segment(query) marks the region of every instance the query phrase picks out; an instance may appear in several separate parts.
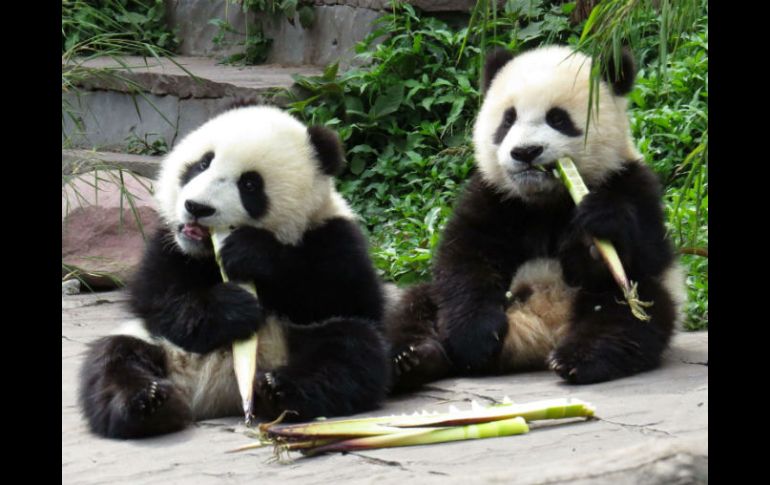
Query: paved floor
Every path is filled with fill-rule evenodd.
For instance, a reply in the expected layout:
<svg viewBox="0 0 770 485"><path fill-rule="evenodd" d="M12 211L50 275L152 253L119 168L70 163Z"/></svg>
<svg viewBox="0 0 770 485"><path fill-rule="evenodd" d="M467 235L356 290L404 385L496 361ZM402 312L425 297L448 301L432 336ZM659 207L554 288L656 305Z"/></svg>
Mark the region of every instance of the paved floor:
<svg viewBox="0 0 770 485"><path fill-rule="evenodd" d="M517 403L573 395L596 405L598 420L532 426L530 433L520 436L306 458L275 462L270 448L228 455L226 451L250 442L238 418L203 421L185 431L159 438L127 442L104 440L88 433L76 405L76 377L86 343L106 333L126 317L123 292L62 296L62 483L138 484L143 483L300 483L372 483L383 484L442 483L471 483L672 484L707 483L708 472L708 332L677 334L661 369L614 382L578 387L563 385L556 376L546 371L492 378L443 380L412 395L388 401L385 407L372 415L408 412L420 409L446 409L448 402L463 408L472 398L484 404L508 395Z"/></svg>

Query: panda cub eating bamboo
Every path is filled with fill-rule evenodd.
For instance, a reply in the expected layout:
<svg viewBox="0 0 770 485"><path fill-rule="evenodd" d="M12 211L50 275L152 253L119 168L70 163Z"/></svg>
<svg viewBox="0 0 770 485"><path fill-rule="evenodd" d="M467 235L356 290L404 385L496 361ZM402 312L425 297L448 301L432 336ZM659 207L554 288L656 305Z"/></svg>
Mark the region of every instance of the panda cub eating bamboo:
<svg viewBox="0 0 770 485"><path fill-rule="evenodd" d="M386 318L386 329L391 343L396 389L409 389L449 375L495 373L548 366L569 383L592 383L618 378L656 367L682 312L685 296L682 274L666 235L659 180L643 162L631 139L625 96L632 88L635 75L634 61L626 51L618 70L610 66L599 86L599 99L586 134L591 59L566 47L547 46L514 56L502 50L487 57L482 87L485 97L473 129L477 171L466 186L443 233L433 264L433 281L408 289L395 312ZM623 294L592 246L592 237L609 240L616 248L629 279L638 283L639 299L654 302L647 322L637 320L623 303ZM562 183L551 174L558 158L571 157L591 191L577 208Z"/></svg>
<svg viewBox="0 0 770 485"><path fill-rule="evenodd" d="M383 292L368 254L367 243L345 201L334 188L333 176L343 167L343 152L336 134L323 127L307 127L281 110L270 107L245 107L223 113L187 136L164 160L155 191L164 224L149 242L140 269L130 286L130 308L137 318L91 345L81 371L80 404L92 432L112 438L135 438L180 430L195 419L242 415L241 399L233 371L231 344L261 329L253 413L258 417L269 420L290 409L287 419L305 420L317 417L351 414L374 408L385 397L389 376L387 353L381 331ZM234 283L224 283L213 254L209 228L232 228L220 252L224 270L233 281L254 282L257 298Z"/></svg>

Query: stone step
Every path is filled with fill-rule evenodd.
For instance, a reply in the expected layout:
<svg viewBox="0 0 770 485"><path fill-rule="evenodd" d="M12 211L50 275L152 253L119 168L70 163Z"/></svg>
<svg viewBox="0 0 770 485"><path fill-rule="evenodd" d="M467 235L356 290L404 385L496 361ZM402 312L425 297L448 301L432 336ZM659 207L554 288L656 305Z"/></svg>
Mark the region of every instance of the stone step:
<svg viewBox="0 0 770 485"><path fill-rule="evenodd" d="M103 152L91 150L75 149L62 149L62 173L67 175L87 172L100 167L119 168L131 171L148 178L154 179L158 172L162 156L139 155L113 152Z"/></svg>
<svg viewBox="0 0 770 485"><path fill-rule="evenodd" d="M236 67L217 64L215 59L199 57L175 57L171 59L147 59L128 55L118 60L110 58L98 58L79 64L94 74L78 82L78 89L63 94L63 109L74 112L74 117L63 113L63 145L74 148L96 148L100 150L125 151L131 139L136 138L151 143L161 139L169 147L202 123L236 103L261 103L283 105L286 101L283 89L292 87L294 75L318 75L323 70L319 67L270 65Z"/></svg>

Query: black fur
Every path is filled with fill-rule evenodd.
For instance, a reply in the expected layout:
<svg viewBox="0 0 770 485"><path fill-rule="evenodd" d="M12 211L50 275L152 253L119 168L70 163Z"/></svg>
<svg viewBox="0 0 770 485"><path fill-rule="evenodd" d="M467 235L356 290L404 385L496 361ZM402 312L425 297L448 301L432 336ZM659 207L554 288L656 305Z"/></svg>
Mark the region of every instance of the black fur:
<svg viewBox="0 0 770 485"><path fill-rule="evenodd" d="M296 246L280 244L269 231L247 227L237 229L226 239L221 251L225 272L235 280L254 281L261 303L272 311L285 316L294 323L307 324L334 316L353 316L380 322L384 303L379 281L369 259L366 240L353 222L340 218L335 218L308 232Z"/></svg>
<svg viewBox="0 0 770 485"><path fill-rule="evenodd" d="M392 346L392 371L394 378L394 386L393 391L398 392L411 390L418 387L423 383L439 379L447 375L451 368L451 363L440 342L441 338L436 325L436 316L437 308L431 295L431 284L423 283L408 288L403 294L395 311L389 315L386 324L386 335Z"/></svg>
<svg viewBox="0 0 770 485"><path fill-rule="evenodd" d="M456 374L497 372L499 352L507 329L505 294L514 274L523 263L536 257L555 257L561 260L568 283L581 286L567 336L552 355L551 365L570 383L602 382L656 366L673 330L674 310L673 303L657 279L661 273L673 263L671 244L666 240L659 182L650 169L640 163L629 162L599 187L591 187L591 192L577 210L565 190L546 201L528 204L517 198L502 198L477 175L470 180L443 234L434 262L434 279L429 289L419 290L435 307L435 316L403 307L385 323L393 344L392 359L405 349L431 338L438 338L446 350ZM591 256L589 234L609 239L615 244L629 278L639 283L639 298L654 301L650 322L641 322L621 303L623 296L603 262ZM407 377L399 376L395 386L411 387L443 376L415 366ZM420 308L432 308L424 302Z"/></svg>
<svg viewBox="0 0 770 485"><path fill-rule="evenodd" d="M241 174L237 184L242 205L250 216L255 219L259 219L266 214L269 208L269 201L265 192L264 181L261 175L255 171L251 171Z"/></svg>
<svg viewBox="0 0 770 485"><path fill-rule="evenodd" d="M167 377L166 356L161 348L132 337L124 336L104 337L90 345L86 363L81 370L80 403L92 431L100 435L123 439L137 438L176 431L185 427L192 419L190 408Z"/></svg>
<svg viewBox="0 0 770 485"><path fill-rule="evenodd" d="M510 107L504 112L503 117L500 124L496 130L493 136L493 144L499 145L504 139L508 132L515 122L517 117L517 113L514 107Z"/></svg>
<svg viewBox="0 0 770 485"><path fill-rule="evenodd" d="M220 256L231 279L255 282L259 300L233 283L223 283L213 256L194 258L182 253L165 227L149 241L142 265L130 286L132 312L145 320L148 330L191 352L206 353L230 345L234 340L245 338L261 326L267 313L287 317L292 323L287 328L289 364L270 371L272 385L258 379L256 405L263 418L271 419L284 409L296 410L298 419L354 413L374 408L385 397L389 376L385 345L379 330L383 309L383 293L368 255L366 241L355 223L342 219L332 219L307 233L297 246L283 245L263 229L238 229L226 239ZM170 432L184 427L191 419L188 406L166 378L163 349L131 337L115 336L99 340L89 351L82 371L81 396L83 410L93 431L107 437L130 438ZM151 398L147 398L148 389L156 389Z"/></svg>
<svg viewBox="0 0 770 485"><path fill-rule="evenodd" d="M316 151L323 172L331 176L339 175L344 166L344 152L338 136L335 132L323 126L312 126L308 128L310 140Z"/></svg>
<svg viewBox="0 0 770 485"><path fill-rule="evenodd" d="M620 65L618 70L613 54L609 55L603 74L606 81L611 85L613 92L616 96L625 96L633 89L636 73L636 68L633 56L628 47L623 47L621 51Z"/></svg>
<svg viewBox="0 0 770 485"><path fill-rule="evenodd" d="M372 409L385 397L388 374L385 345L380 335L372 330L372 321L355 318L331 318L319 324L293 326L289 334L288 345L290 360L286 366L257 376L255 386L254 414L267 419L275 419L285 410L293 411L285 417L287 421L305 421L321 416L332 416L347 415Z"/></svg>
<svg viewBox="0 0 770 485"><path fill-rule="evenodd" d="M145 320L148 329L152 334L164 337L176 345L190 352L206 353L229 344L236 340L247 338L264 322L264 311L259 301L252 295L234 283L223 283L219 269L213 258L193 258L183 253L174 242L168 229L161 228L148 243L143 260L137 273L129 287L131 298L129 304L133 313Z"/></svg>
<svg viewBox="0 0 770 485"><path fill-rule="evenodd" d="M579 136L583 134L582 130L576 127L571 117L567 111L558 107L553 107L546 114L546 121L549 126L558 131L568 136L575 137Z"/></svg>
<svg viewBox="0 0 770 485"><path fill-rule="evenodd" d="M195 177L206 170L209 166L215 155L214 152L206 152L200 160L189 164L180 177L180 185L183 186Z"/></svg>
<svg viewBox="0 0 770 485"><path fill-rule="evenodd" d="M513 54L502 48L496 48L486 56L484 68L481 82L482 94L486 94L495 76L501 68L514 58Z"/></svg>

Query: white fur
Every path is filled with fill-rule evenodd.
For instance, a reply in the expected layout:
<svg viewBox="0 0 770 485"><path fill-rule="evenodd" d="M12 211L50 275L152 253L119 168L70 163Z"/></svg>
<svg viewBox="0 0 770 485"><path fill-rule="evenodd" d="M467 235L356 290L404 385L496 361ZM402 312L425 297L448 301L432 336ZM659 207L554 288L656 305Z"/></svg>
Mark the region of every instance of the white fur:
<svg viewBox="0 0 770 485"><path fill-rule="evenodd" d="M482 176L488 184L507 196L528 199L535 196L548 197L554 190L564 190L560 182L553 177L536 173L525 176L511 177L525 165L513 159L511 152L514 147L540 144L544 149L534 164L551 164L564 155L574 160L587 185L599 184L626 162L642 159L632 140L626 109L626 98L613 95L607 83L599 83L599 107L594 106L587 138L585 136L589 97L589 78L591 59L566 47L550 46L529 51L515 57L499 70L492 81L474 126L474 142L477 162ZM509 330L500 359L502 370L508 370L543 365L548 354L557 344L567 329L576 290L567 286L563 279L561 267L557 260L535 259L527 262L518 270L511 284L512 294L526 285L534 291L525 303L516 302L507 309ZM681 323L686 297L682 267L675 262L661 277L662 283L673 299L677 314L677 323ZM546 113L553 107L559 107L567 111L576 127L583 131L582 135L574 137L567 136L550 127L545 120ZM516 108L517 118L498 147L493 142L495 133L503 120L504 112L511 107Z"/></svg>
<svg viewBox="0 0 770 485"><path fill-rule="evenodd" d="M688 297L685 279L685 270L679 262L675 262L665 270L660 279L663 287L669 294L673 301L676 314L674 322L675 326L680 327L684 319L687 301Z"/></svg>
<svg viewBox="0 0 770 485"><path fill-rule="evenodd" d="M275 107L259 106L231 110L211 120L187 136L164 160L158 180L156 196L160 213L171 227L192 220L183 205L187 199L214 207L218 211L212 216L200 219L200 223L208 227L223 228L249 225L266 229L274 233L278 240L287 244L296 244L308 228L330 217L352 217L351 210L335 190L333 179L322 172L305 125L290 115ZM257 220L251 218L242 206L236 183L241 174L247 171L257 171L263 178L269 205L267 214ZM209 168L192 179L184 187L180 187L180 177L189 165L200 160L206 152L213 152L214 156Z"/></svg>
<svg viewBox="0 0 770 485"><path fill-rule="evenodd" d="M506 311L509 328L500 356L501 370L506 371L516 369L544 367L546 357L555 347L566 331L576 291L564 283L561 264L557 259L541 258L528 261L518 269L511 283L510 289L511 295L526 287L532 290L531 296L524 302L514 302Z"/></svg>
<svg viewBox="0 0 770 485"><path fill-rule="evenodd" d="M142 320L135 319L123 323L112 335L125 335L138 338L148 343L162 347L167 355L168 377L187 399L195 419L206 419L215 417L239 415L242 411L241 399L233 369L232 354L228 347L206 354L198 354L187 352L166 339L152 336L147 330ZM288 363L288 353L286 345L285 332L286 322L270 316L264 328L260 332L257 369L262 370L270 370Z"/></svg>
<svg viewBox="0 0 770 485"><path fill-rule="evenodd" d="M184 207L184 202L189 199L214 207L217 212L212 216L200 219L200 223L211 228L225 228L249 225L266 229L274 233L277 239L286 244L296 244L306 231L333 217L356 218L345 201L335 189L333 179L322 172L306 127L290 115L274 107L259 106L233 110L216 117L188 135L164 160L158 179L156 197L161 216L176 235L175 240L182 250L196 255L200 250L175 233L178 226L191 220ZM189 402L195 419L241 414L242 409L229 347L206 354L189 353L165 339L151 336L141 318L125 322L114 334L132 336L162 347L168 356L169 376ZM289 323L271 315L261 333L258 348L258 370L270 370L288 363L286 327ZM263 178L269 209L264 217L254 221L243 207L236 184L241 174L247 171L258 171ZM180 188L180 178L190 164L198 162L209 150L215 155L208 168Z"/></svg>
<svg viewBox="0 0 770 485"><path fill-rule="evenodd" d="M567 111L575 124L585 134L589 95L590 58L562 46L550 46L529 51L517 56L500 69L492 81L474 126L474 141L477 163L484 179L502 192L515 196L527 197L527 187L512 180L509 174L522 168L520 163L512 158L511 151L515 146L542 145L545 151L534 163L539 164L554 163L559 157L568 156L574 160L587 183L595 185L621 166L621 162L641 158L632 141L626 110L627 103L624 97L614 96L606 84L600 82L598 111L594 106L586 143L584 135L571 137L554 130L545 122L545 115L550 108L559 107ZM499 146L493 144L494 135L503 118L505 112L510 106L516 109L517 119ZM558 181L549 179L547 183L557 187Z"/></svg>

